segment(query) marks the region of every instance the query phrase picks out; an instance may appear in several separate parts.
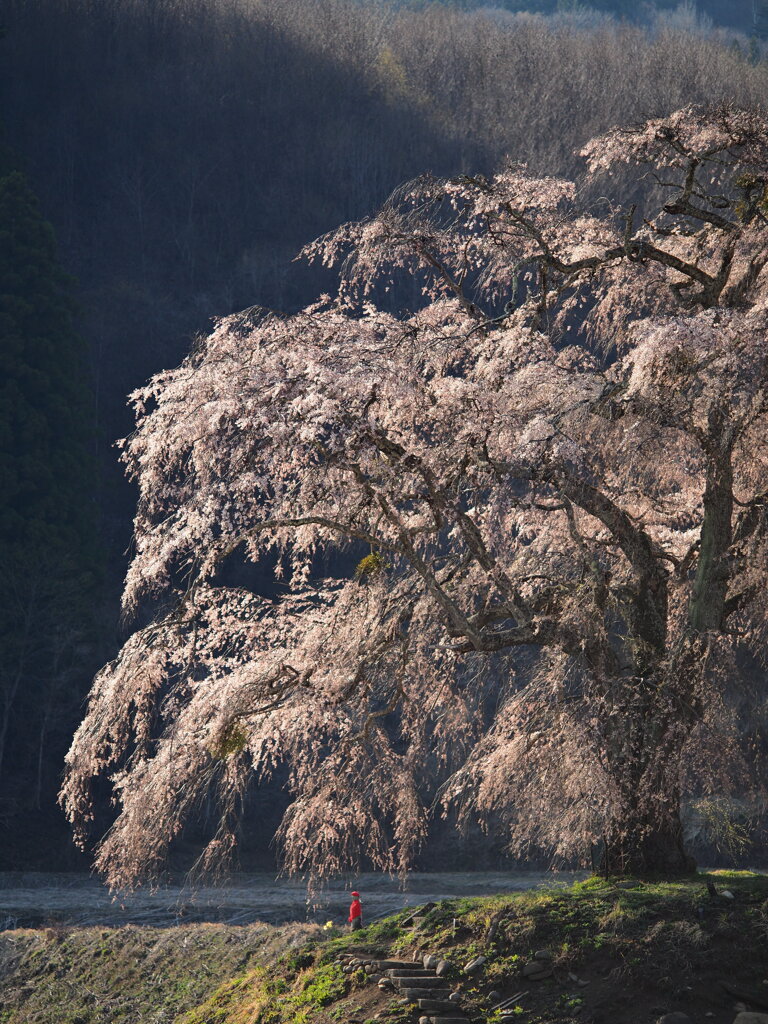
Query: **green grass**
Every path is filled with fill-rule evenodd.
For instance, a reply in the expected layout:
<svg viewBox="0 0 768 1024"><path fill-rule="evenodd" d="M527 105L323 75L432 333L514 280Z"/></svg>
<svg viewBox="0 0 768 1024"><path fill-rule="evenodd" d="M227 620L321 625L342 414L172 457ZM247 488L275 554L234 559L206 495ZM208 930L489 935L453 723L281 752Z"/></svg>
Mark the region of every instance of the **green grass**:
<svg viewBox="0 0 768 1024"><path fill-rule="evenodd" d="M346 995L350 984L338 965L329 964L312 971L305 977L301 986L301 994L294 997L297 1004L321 1007L337 1001ZM361 979L357 978L358 984Z"/></svg>

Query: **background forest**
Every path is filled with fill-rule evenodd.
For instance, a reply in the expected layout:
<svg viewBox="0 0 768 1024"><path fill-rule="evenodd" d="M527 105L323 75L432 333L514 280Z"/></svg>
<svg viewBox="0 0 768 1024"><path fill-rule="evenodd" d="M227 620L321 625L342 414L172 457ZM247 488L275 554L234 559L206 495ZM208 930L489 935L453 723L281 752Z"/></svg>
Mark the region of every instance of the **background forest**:
<svg viewBox="0 0 768 1024"><path fill-rule="evenodd" d="M55 802L63 760L94 671L118 647L118 602L136 497L123 478L112 443L133 427L124 396L160 368L177 364L212 318L255 304L293 312L323 288L320 272L291 261L302 245L341 222L367 215L401 182L419 173L490 172L506 156L545 174L579 175L574 148L614 124L663 115L688 103L726 100L762 106L768 93L768 69L761 40L768 34L768 4L709 0L699 8L609 3L504 2L498 5L421 3L403 5L327 0L5 0L0 44L3 150L0 156L0 319L3 400L0 410L0 630L4 651L0 673L0 826L8 840L0 852L0 869L73 867L79 864ZM260 796L258 813L267 820L251 851L264 859L281 796L273 792Z"/></svg>

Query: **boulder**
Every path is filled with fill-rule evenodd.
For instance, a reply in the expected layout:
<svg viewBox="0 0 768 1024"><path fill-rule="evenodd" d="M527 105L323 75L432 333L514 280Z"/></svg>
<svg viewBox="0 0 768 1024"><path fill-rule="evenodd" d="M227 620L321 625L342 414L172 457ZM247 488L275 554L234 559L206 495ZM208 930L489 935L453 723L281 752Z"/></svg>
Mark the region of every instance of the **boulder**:
<svg viewBox="0 0 768 1024"><path fill-rule="evenodd" d="M406 928L416 925L422 921L425 914L426 914L437 905L433 902L428 902L422 906L414 909L414 913L410 916L400 922L401 927Z"/></svg>
<svg viewBox="0 0 768 1024"><path fill-rule="evenodd" d="M691 1018L683 1012L677 1011L665 1014L657 1020L657 1024L693 1024Z"/></svg>
<svg viewBox="0 0 768 1024"><path fill-rule="evenodd" d="M534 952L534 960L546 961L550 961L553 959L551 951L545 949Z"/></svg>
<svg viewBox="0 0 768 1024"><path fill-rule="evenodd" d="M745 1011L743 1011L738 1013L734 1021L734 1024L768 1024L768 1013Z"/></svg>
<svg viewBox="0 0 768 1024"><path fill-rule="evenodd" d="M432 954L424 955L422 962L425 969L431 970L436 968L440 961L436 955Z"/></svg>
<svg viewBox="0 0 768 1024"><path fill-rule="evenodd" d="M522 972L523 976L533 981L538 980L542 980L549 977L553 974L553 969L551 963L539 960L534 960L524 965Z"/></svg>
<svg viewBox="0 0 768 1024"><path fill-rule="evenodd" d="M463 968L465 974L471 974L479 970L486 962L486 957L481 955L471 959Z"/></svg>

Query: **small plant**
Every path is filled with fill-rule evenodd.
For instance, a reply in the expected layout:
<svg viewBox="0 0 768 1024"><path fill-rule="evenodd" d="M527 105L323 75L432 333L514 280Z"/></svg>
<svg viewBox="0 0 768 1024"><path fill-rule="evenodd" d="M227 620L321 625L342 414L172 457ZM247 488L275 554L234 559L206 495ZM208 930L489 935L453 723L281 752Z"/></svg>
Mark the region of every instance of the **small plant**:
<svg viewBox="0 0 768 1024"><path fill-rule="evenodd" d="M495 1010L488 1014L485 1019L487 1024L501 1024L501 1021L508 1020L510 1015L520 1017L527 1012L521 1005L516 1004L512 1007L506 1007L503 1012L500 1010Z"/></svg>
<svg viewBox="0 0 768 1024"><path fill-rule="evenodd" d="M208 751L214 759L222 761L233 755L240 753L246 748L248 737L236 721L231 721L225 725L208 745Z"/></svg>
<svg viewBox="0 0 768 1024"><path fill-rule="evenodd" d="M584 1002L583 998L579 996L570 996L566 993L563 993L558 1000L558 1008L562 1011L573 1013L575 1011L580 1010Z"/></svg>
<svg viewBox="0 0 768 1024"><path fill-rule="evenodd" d="M371 552L358 563L355 569L354 576L356 580L361 581L367 578L373 578L379 575L390 567L384 558L377 552Z"/></svg>
<svg viewBox="0 0 768 1024"><path fill-rule="evenodd" d="M735 211L740 220L747 222L753 218L757 212L765 216L768 211L768 184L764 177L750 173L744 173L735 180L736 187L741 190L742 195L735 207Z"/></svg>

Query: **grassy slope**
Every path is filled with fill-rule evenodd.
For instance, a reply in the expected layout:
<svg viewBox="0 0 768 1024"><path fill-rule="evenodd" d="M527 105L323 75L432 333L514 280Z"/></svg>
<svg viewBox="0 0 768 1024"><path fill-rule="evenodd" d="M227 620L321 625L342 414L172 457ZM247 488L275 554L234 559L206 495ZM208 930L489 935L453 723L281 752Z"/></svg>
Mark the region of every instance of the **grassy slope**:
<svg viewBox="0 0 768 1024"><path fill-rule="evenodd" d="M0 933L0 1024L138 1024L171 1024L184 1011L201 1003L220 985L222 978L234 976L246 966L274 962L282 950L296 943L305 944L317 931L316 926L294 925L279 927L257 924L241 927L218 925L189 925L172 928L130 927L115 929L97 928L22 930Z"/></svg>
<svg viewBox="0 0 768 1024"><path fill-rule="evenodd" d="M720 889L729 888L735 899L709 897L703 876L676 883L637 883L635 888L594 879L568 887L555 887L492 898L443 901L429 913L417 932L403 926L408 910L351 935L325 937L317 928L190 926L178 929L79 930L63 934L19 932L0 937L0 979L5 974L0 1003L0 1023L93 1024L97 1021L190 1024L352 1024L380 1020L388 1024L415 1024L419 1017L358 972L345 976L336 960L348 950L409 960L418 952L441 953L457 965L450 983L464 991L464 1006L475 1020L493 1021L488 994L494 990L506 996L522 993L517 1001L519 1020L533 1024L561 1021L631 1024L655 1021L662 1012L684 1010L698 1023L732 1024L737 997L721 988L724 980L768 1007L768 878L739 873L716 873L710 877ZM521 978L521 968L542 947L552 951L555 971L550 979L533 982ZM472 980L458 968L480 952L488 958L481 976Z"/></svg>
<svg viewBox="0 0 768 1024"><path fill-rule="evenodd" d="M178 1021L182 1024L343 1024L380 1020L395 1024L418 1021L418 1014L383 993L360 972L346 977L334 961L346 950L409 959L417 952L441 953L457 965L451 984L464 992L464 1005L474 1019L493 1022L488 994L495 990L505 997L523 992L517 1002L520 1022L590 1021L617 1024L642 1024L674 1009L688 1012L695 1021L732 1024L737 997L723 990L721 979L768 1002L768 878L741 873L717 873L676 883L642 883L631 889L595 878L575 885L482 899L444 901L431 911L417 932L400 926L412 911L404 911L353 935L313 942L303 950L286 955L267 970L246 971L222 985L212 997ZM521 978L521 969L536 951L545 948L553 953L555 971L550 979L533 982ZM458 969L478 953L488 957L482 976L472 981ZM736 898L710 898L705 885L708 876L719 889L729 888Z"/></svg>

